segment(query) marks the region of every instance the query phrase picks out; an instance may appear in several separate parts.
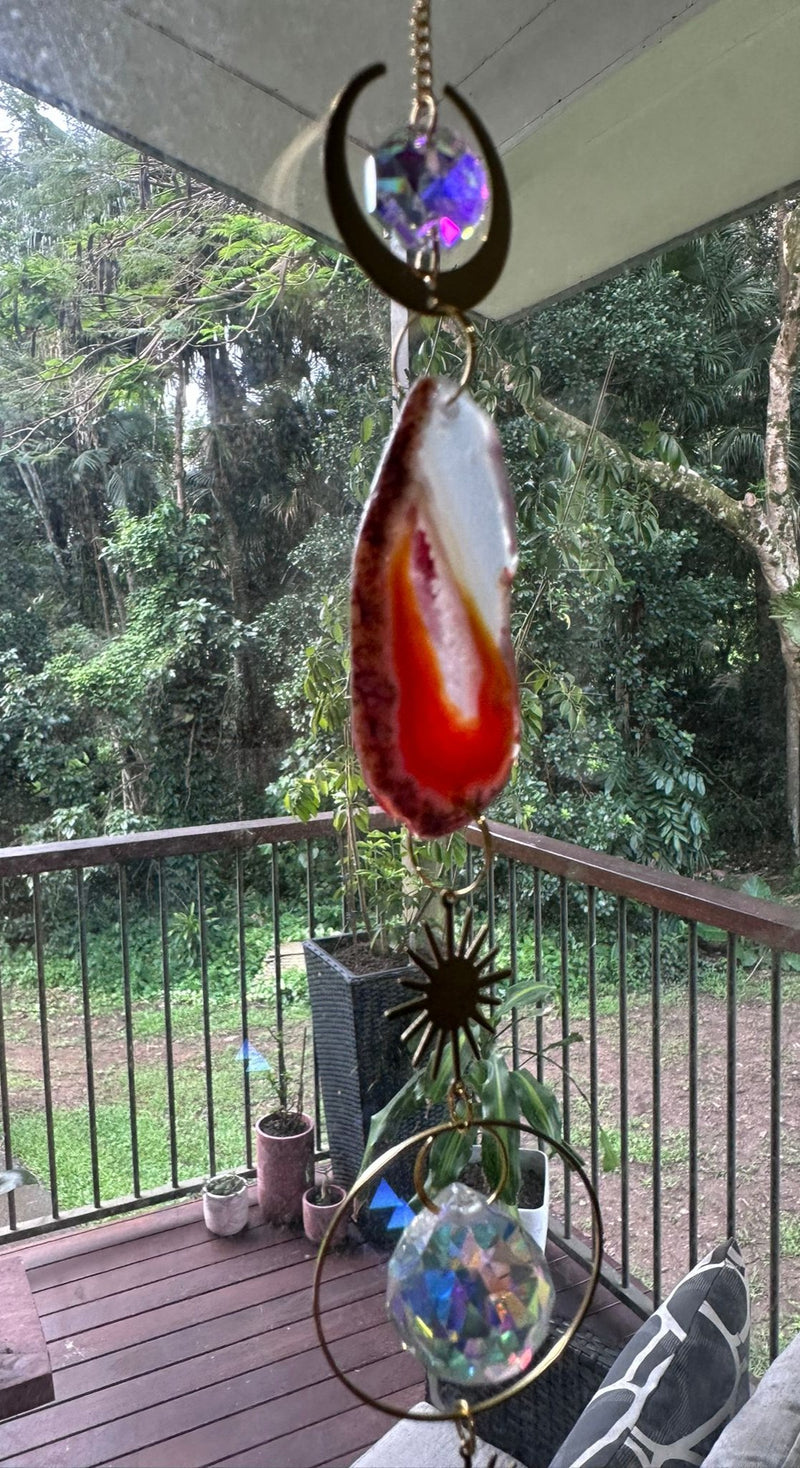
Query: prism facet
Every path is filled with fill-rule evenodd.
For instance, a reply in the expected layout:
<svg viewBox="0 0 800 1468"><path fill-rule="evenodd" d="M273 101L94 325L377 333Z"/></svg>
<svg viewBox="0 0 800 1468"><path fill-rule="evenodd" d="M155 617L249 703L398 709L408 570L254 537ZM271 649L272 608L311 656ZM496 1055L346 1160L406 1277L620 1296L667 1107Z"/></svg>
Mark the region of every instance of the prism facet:
<svg viewBox="0 0 800 1468"><path fill-rule="evenodd" d="M420 249L435 232L442 247L448 249L471 237L486 213L489 199L487 176L483 164L462 139L448 129L438 128L430 135L420 126L408 126L392 135L365 163L365 200L368 211L375 214L407 250Z"/></svg>
<svg viewBox="0 0 800 1468"><path fill-rule="evenodd" d="M546 1336L554 1302L554 1287L544 1255L509 1209L488 1200L458 1181L436 1195L437 1214L425 1209L405 1229L390 1260L386 1307L408 1349L432 1372L442 1379L463 1385L500 1384L525 1371Z"/></svg>

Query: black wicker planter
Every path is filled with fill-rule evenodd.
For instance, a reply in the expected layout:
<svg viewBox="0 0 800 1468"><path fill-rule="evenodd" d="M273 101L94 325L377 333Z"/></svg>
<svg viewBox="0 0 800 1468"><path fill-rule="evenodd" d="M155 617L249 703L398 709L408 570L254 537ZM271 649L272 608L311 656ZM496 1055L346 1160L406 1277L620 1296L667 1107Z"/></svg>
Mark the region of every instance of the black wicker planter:
<svg viewBox="0 0 800 1468"><path fill-rule="evenodd" d="M397 980L408 969L402 966L383 971L356 975L335 959L334 952L341 939L329 938L304 942L315 1048L334 1179L347 1189L356 1181L372 1117L386 1105L411 1075L410 1054L400 1039L402 1023L385 1019L385 1011L406 997ZM413 1193L413 1152L386 1171L386 1179L405 1202ZM388 1213L377 1215L364 1210L359 1221L366 1234L375 1242L385 1242L392 1237L387 1231ZM406 1119L386 1143L387 1147L423 1128L430 1119L423 1108L416 1115Z"/></svg>

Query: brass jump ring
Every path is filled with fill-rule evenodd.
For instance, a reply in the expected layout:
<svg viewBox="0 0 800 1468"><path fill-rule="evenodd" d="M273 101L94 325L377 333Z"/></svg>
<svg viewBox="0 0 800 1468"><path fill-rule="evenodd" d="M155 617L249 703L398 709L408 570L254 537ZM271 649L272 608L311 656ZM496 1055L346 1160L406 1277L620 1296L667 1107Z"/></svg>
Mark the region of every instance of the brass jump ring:
<svg viewBox="0 0 800 1468"><path fill-rule="evenodd" d="M406 852L415 875L419 878L422 884L442 899L452 901L470 895L480 887L485 880L493 858L493 847L491 833L485 817L481 815L476 818L475 823L481 831L484 844L484 865L474 879L469 883L457 888L441 885L438 879L432 879L420 867L414 846L414 839L409 829L405 827Z"/></svg>
<svg viewBox="0 0 800 1468"><path fill-rule="evenodd" d="M473 1415L498 1407L532 1384L563 1354L579 1329L588 1311L600 1274L603 1255L603 1226L598 1198L582 1163L570 1146L524 1123L503 1119L491 1118L480 1125L532 1135L554 1149L580 1179L589 1200L592 1217L592 1266L586 1289L575 1314L564 1332L529 1371L510 1386L471 1407ZM320 1294L323 1269L338 1225L362 1189L366 1187L407 1150L452 1129L451 1122L445 1122L398 1143L377 1159L352 1186L338 1207L322 1241L315 1266L312 1296L312 1311L320 1347L334 1375L363 1403L396 1420L419 1420L419 1415L391 1406L372 1397L346 1375L334 1359L322 1329ZM426 1416L424 1420L457 1422L464 1419L460 1405L454 1409Z"/></svg>
<svg viewBox="0 0 800 1468"><path fill-rule="evenodd" d="M425 1185L428 1158L435 1138L429 1135L418 1152L414 1167L413 1178L416 1195L427 1210L437 1214L440 1210L430 1196ZM505 1187L509 1176L509 1162L506 1144L492 1124L474 1120L469 1127L454 1123L456 1130L468 1130L477 1125L492 1135L498 1143L501 1160L501 1177L498 1184L486 1198L489 1205L497 1202Z"/></svg>
<svg viewBox="0 0 800 1468"><path fill-rule="evenodd" d="M473 376L476 357L474 325L457 308L440 306L433 294L431 300L431 308L436 307L436 314L446 316L455 322L461 331L465 347L465 362L456 390L445 406L452 406L468 386ZM403 396L409 388L399 382L397 367L400 349L413 324L420 319L423 313L409 312L406 321L396 336L392 346L391 369L393 391L399 396Z"/></svg>

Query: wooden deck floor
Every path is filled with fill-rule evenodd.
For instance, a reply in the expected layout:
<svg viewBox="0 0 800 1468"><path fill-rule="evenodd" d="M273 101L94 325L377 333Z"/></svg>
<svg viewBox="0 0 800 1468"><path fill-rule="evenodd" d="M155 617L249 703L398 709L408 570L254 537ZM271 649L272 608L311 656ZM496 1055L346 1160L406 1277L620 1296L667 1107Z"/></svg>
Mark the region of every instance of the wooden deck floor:
<svg viewBox="0 0 800 1468"><path fill-rule="evenodd" d="M301 1236L256 1223L234 1240L211 1238L203 1226L198 1202L20 1246L52 1358L55 1402L0 1424L0 1464L31 1468L100 1468L207 1468L211 1465L250 1465L254 1468L333 1468L350 1463L392 1424L382 1415L358 1402L332 1375L316 1342L310 1304L313 1250ZM339 1361L369 1393L404 1408L423 1398L422 1373L408 1353L402 1352L384 1311L385 1267L375 1252L361 1246L330 1257L323 1297L327 1333ZM590 1324L594 1333L619 1344L632 1330L629 1314L603 1293L596 1301ZM551 1266L560 1291L558 1309L569 1313L580 1269L552 1248Z"/></svg>

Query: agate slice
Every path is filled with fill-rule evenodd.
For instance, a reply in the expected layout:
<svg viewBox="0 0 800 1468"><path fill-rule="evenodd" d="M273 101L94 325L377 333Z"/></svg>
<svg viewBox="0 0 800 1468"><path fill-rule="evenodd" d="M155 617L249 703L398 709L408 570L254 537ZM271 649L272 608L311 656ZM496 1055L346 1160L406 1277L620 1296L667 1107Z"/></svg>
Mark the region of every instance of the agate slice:
<svg viewBox="0 0 800 1468"><path fill-rule="evenodd" d="M512 504L495 427L467 394L445 379L423 378L413 386L381 461L366 506L354 554L352 589L352 660L353 734L366 782L378 802L423 838L447 834L475 818L505 785L517 749L519 722L517 683L509 630L509 593L517 559Z"/></svg>

